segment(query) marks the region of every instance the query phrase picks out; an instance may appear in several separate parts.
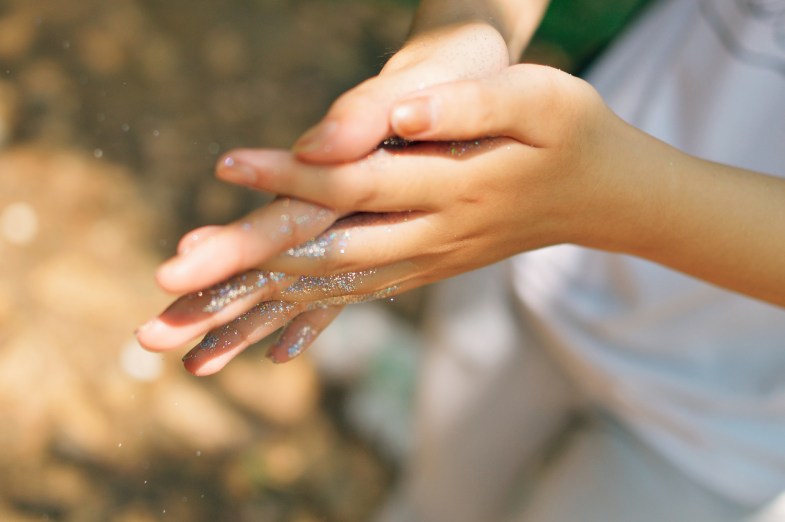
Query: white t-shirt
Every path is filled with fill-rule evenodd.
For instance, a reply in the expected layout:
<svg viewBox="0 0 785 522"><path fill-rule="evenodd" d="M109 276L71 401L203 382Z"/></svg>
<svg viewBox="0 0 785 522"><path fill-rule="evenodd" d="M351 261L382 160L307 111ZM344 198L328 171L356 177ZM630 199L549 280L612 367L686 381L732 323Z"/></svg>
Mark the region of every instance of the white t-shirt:
<svg viewBox="0 0 785 522"><path fill-rule="evenodd" d="M762 503L785 491L785 310L711 286L644 260L569 246L557 246L516 257L513 261L515 285L530 322L541 333L559 362L592 402L608 410L694 479L739 502ZM665 0L658 3L613 46L589 77L615 112L635 126L695 156L785 177L785 0Z"/></svg>

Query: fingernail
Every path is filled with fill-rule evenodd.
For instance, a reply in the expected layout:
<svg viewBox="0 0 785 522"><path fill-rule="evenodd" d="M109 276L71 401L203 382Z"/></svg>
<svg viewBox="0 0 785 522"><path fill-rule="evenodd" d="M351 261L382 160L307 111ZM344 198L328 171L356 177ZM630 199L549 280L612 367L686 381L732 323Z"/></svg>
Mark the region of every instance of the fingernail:
<svg viewBox="0 0 785 522"><path fill-rule="evenodd" d="M427 131L431 128L433 119L433 107L430 99L425 97L411 99L403 102L394 107L391 114L391 124L396 133L405 137L412 137Z"/></svg>
<svg viewBox="0 0 785 522"><path fill-rule="evenodd" d="M138 339L141 335L141 340L148 341L153 340L165 334L169 331L169 327L158 318L157 317L148 321L136 329L134 332Z"/></svg>
<svg viewBox="0 0 785 522"><path fill-rule="evenodd" d="M299 154L317 152L328 152L332 148L328 141L338 128L338 123L331 121L323 121L310 129L304 135L299 138L292 148L293 152Z"/></svg>
<svg viewBox="0 0 785 522"><path fill-rule="evenodd" d="M145 330L147 330L151 328L157 321L157 317L154 317L138 327L134 330L134 334L137 334Z"/></svg>
<svg viewBox="0 0 785 522"><path fill-rule="evenodd" d="M163 264L159 266L156 272L157 279L167 280L180 277L181 267L182 261L189 258L190 254L194 252L195 248L186 253L177 255L164 262Z"/></svg>
<svg viewBox="0 0 785 522"><path fill-rule="evenodd" d="M219 163L219 169L221 176L233 182L248 185L254 185L258 179L258 175L256 169L232 156L227 156Z"/></svg>

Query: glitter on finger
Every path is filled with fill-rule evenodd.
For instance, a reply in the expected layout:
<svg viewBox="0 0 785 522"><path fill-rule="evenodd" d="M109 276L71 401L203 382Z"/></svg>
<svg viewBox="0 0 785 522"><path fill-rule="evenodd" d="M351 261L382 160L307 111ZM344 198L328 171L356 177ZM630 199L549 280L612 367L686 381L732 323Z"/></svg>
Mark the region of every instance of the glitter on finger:
<svg viewBox="0 0 785 522"><path fill-rule="evenodd" d="M482 142L480 140L476 140L471 142L465 141L450 142L448 145L449 147L449 152L451 156L458 157L462 156L467 153L476 149L480 146Z"/></svg>
<svg viewBox="0 0 785 522"><path fill-rule="evenodd" d="M297 307L297 304L284 301L268 301L260 304L244 314L238 319L243 320L249 320L255 318L261 318L263 321L262 326L269 327L286 320Z"/></svg>
<svg viewBox="0 0 785 522"><path fill-rule="evenodd" d="M200 354L206 352L212 354L220 350L221 351L231 348L233 344L232 339L240 334L236 329L229 324L222 327L215 331L208 333L196 347L185 355L182 360L185 361L196 358Z"/></svg>
<svg viewBox="0 0 785 522"><path fill-rule="evenodd" d="M293 359L302 353L306 347L310 345L319 334L318 330L309 325L306 325L297 331L296 337L293 343L289 345L286 352L288 359Z"/></svg>
<svg viewBox="0 0 785 522"><path fill-rule="evenodd" d="M329 231L314 239L292 248L286 251L285 255L294 258L322 258L332 251L334 244L340 253L344 253L351 236L350 232L347 230L342 232L333 231Z"/></svg>
<svg viewBox="0 0 785 522"><path fill-rule="evenodd" d="M309 305L308 310L353 304L363 303L387 298L399 291L401 287L394 285L368 294L352 295L344 295L325 298Z"/></svg>
<svg viewBox="0 0 785 522"><path fill-rule="evenodd" d="M270 238L275 241L285 238L289 238L295 235L299 229L308 229L312 224L323 225L327 225L331 223L334 218L334 212L324 207L307 203L294 199L286 198L280 202L285 211L279 214L277 223L270 233ZM327 227L323 226L320 231L314 231L315 234Z"/></svg>
<svg viewBox="0 0 785 522"><path fill-rule="evenodd" d="M290 286L281 292L281 295L286 298L290 298L295 297L299 300L323 297L329 297L337 295L354 294L359 286L365 282L366 278L372 276L376 273L376 269L364 270L366 271L350 272L327 276L302 276Z"/></svg>
<svg viewBox="0 0 785 522"><path fill-rule="evenodd" d="M277 282L284 278L286 275L278 272L266 272L252 271L215 286L205 291L199 293L200 296L206 293L210 296L210 300L202 309L204 312L215 313L220 311L233 302L240 298L248 295L264 287L271 282Z"/></svg>
<svg viewBox="0 0 785 522"><path fill-rule="evenodd" d="M259 304L230 323L208 333L196 347L183 357L183 361L200 357L205 353L212 355L225 352L234 348L254 335L260 329L277 328L288 321L300 305L282 301L268 301ZM240 322L251 322L254 331L249 332L246 327L241 326Z"/></svg>

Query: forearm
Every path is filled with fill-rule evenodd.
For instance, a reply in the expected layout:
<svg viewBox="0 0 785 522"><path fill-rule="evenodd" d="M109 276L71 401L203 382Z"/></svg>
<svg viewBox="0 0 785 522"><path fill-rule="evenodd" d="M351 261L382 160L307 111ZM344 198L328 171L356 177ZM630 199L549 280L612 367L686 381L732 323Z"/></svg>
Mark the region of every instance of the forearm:
<svg viewBox="0 0 785 522"><path fill-rule="evenodd" d="M472 24L486 24L495 29L503 38L507 46L511 62L516 62L541 20L549 0L423 0L416 12L412 26L410 40L414 40L429 32L453 26Z"/></svg>
<svg viewBox="0 0 785 522"><path fill-rule="evenodd" d="M618 141L621 163L629 167L611 195L617 203L602 202L607 211L599 213L605 223L596 225L586 236L595 238L588 245L623 252L654 261L720 286L785 307L785 180L703 160L684 154L637 131L631 131L628 139Z"/></svg>

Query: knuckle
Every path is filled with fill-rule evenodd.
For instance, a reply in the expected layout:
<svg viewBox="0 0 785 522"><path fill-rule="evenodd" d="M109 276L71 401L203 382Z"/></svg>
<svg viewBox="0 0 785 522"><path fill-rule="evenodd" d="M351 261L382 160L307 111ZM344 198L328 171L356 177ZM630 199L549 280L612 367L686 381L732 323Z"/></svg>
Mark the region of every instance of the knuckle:
<svg viewBox="0 0 785 522"><path fill-rule="evenodd" d="M495 107L498 105L496 97L486 88L479 82L471 82L466 85L464 93L466 106L473 108L474 118L473 126L478 127L484 133L493 127L496 117Z"/></svg>

